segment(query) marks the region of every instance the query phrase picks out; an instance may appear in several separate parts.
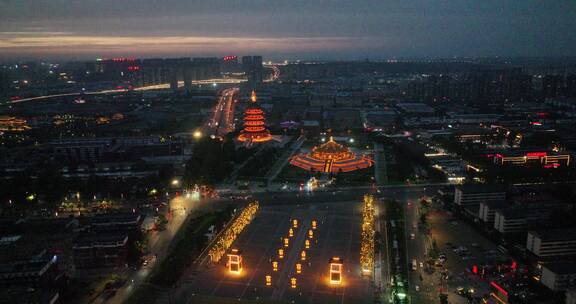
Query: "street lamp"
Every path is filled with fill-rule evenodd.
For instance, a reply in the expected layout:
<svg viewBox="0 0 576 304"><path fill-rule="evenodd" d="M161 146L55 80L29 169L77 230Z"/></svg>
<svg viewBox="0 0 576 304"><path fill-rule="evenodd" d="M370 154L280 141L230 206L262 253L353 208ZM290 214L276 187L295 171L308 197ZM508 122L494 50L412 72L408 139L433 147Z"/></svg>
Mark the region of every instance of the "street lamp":
<svg viewBox="0 0 576 304"><path fill-rule="evenodd" d="M193 133L193 137L196 139L200 139L203 135L201 131L199 130L198 130Z"/></svg>
<svg viewBox="0 0 576 304"><path fill-rule="evenodd" d="M171 182L172 186L178 186L180 182L178 179L173 179Z"/></svg>

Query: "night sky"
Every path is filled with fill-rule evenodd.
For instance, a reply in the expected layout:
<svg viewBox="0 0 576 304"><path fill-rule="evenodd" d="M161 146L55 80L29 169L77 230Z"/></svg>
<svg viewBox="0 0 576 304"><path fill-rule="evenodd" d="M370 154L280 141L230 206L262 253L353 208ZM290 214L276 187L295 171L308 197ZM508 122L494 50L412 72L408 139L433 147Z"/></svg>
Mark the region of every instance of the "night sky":
<svg viewBox="0 0 576 304"><path fill-rule="evenodd" d="M408 57L496 56L565 56L576 55L576 1L568 0L295 0L0 0L0 58L69 58L78 59L113 56L151 57L156 56L188 56L260 54L272 59L345 59Z"/></svg>

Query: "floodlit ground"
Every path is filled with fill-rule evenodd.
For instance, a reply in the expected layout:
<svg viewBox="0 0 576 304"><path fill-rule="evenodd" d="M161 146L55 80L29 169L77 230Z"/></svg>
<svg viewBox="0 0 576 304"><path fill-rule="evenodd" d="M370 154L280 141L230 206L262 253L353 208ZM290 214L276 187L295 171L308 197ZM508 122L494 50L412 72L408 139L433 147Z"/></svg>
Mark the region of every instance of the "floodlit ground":
<svg viewBox="0 0 576 304"><path fill-rule="evenodd" d="M216 265L204 266L183 280L181 285L171 294L173 298L193 303L196 298L207 296L222 297L244 300L267 300L300 303L363 303L369 301L373 295L369 279L360 275L359 256L361 223L360 202L262 207L257 216L234 243L233 247L242 250L245 270L239 275L228 274L224 259ZM329 259L335 255L344 259L343 283L339 286L330 285L328 279ZM293 237L289 237L289 247L283 247L282 238L287 236L293 218L299 219L298 228L294 230ZM312 218L319 222L312 239L308 238L308 231L311 227ZM278 272L273 272L272 261L278 261ZM285 250L283 259L278 258L279 247ZM296 263L302 264L302 273L296 273ZM271 276L271 286L266 286L266 274ZM301 260L301 251L306 250L306 261ZM306 239L310 240L310 249L304 249ZM296 288L291 288L291 280L296 277Z"/></svg>

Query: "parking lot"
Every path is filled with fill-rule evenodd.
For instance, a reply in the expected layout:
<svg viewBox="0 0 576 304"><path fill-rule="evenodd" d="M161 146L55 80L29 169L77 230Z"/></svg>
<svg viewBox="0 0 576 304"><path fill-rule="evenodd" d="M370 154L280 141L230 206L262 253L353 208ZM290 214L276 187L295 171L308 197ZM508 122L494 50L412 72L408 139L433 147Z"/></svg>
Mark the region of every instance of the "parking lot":
<svg viewBox="0 0 576 304"><path fill-rule="evenodd" d="M373 295L369 279L361 276L359 261L361 222L361 202L343 202L339 203L273 206L263 206L251 224L240 234L232 247L240 250L243 260L243 270L241 274L231 274L226 267L226 258L222 259L219 263L203 267L185 279L183 284L173 294L181 302L193 302L195 295L233 298L243 300L268 300L301 303L363 303L371 300ZM340 257L343 261L342 285L329 284L329 260L333 257ZM317 230L311 227L312 220L317 220ZM278 271L273 271L273 261L278 262ZM292 219L298 219L298 228L293 227ZM289 247L284 247L284 237L289 239ZM278 249L284 249L283 258L279 258ZM301 273L297 273L296 264L301 264ZM270 276L270 286L266 285L266 275ZM310 242L309 249L304 248L306 239ZM289 230L292 226L293 236L289 237ZM305 260L302 259L302 251L306 252ZM311 229L313 230L313 237L308 236ZM292 278L297 279L293 287Z"/></svg>
<svg viewBox="0 0 576 304"><path fill-rule="evenodd" d="M506 256L498 251L497 245L476 231L467 223L455 217L447 211L438 210L430 212L428 218L432 231L432 237L436 242L439 252L447 257L444 265L447 269L449 273L448 284L448 293L450 303L466 303L464 297L457 295L455 292L457 288L461 287L465 290L473 290L473 294L477 296L481 296L489 293L489 284L488 280L481 280L478 275L474 275L470 272L474 265L479 266L488 263L493 263L496 261L506 259Z"/></svg>

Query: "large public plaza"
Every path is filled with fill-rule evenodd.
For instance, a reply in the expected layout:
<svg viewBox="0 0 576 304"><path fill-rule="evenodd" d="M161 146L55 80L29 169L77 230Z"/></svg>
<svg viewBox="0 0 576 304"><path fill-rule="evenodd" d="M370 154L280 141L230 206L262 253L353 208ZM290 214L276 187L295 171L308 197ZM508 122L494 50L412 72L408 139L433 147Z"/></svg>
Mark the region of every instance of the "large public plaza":
<svg viewBox="0 0 576 304"><path fill-rule="evenodd" d="M182 280L182 284L173 294L174 298L183 303L195 303L195 299L204 299L208 297L295 303L361 303L369 301L373 295L370 278L361 276L359 261L361 222L361 201L319 204L299 204L276 206L262 206L254 219L237 238L232 247L240 251L243 259L242 272L238 274L230 273L226 265L227 257L215 264L210 263L202 266ZM330 260L334 257L338 257L343 261L342 280L340 284L330 283L329 274ZM277 262L277 271L273 271L273 262ZM283 258L279 257L279 249L283 250ZM270 286L266 282L266 276L270 276ZM293 219L299 221L295 229ZM297 271L297 264L301 265L301 272ZM316 229L311 226L315 219ZM284 238L289 240L286 248ZM308 239L309 249L305 248ZM305 260L301 257L305 251ZM292 237L289 231L292 227Z"/></svg>

